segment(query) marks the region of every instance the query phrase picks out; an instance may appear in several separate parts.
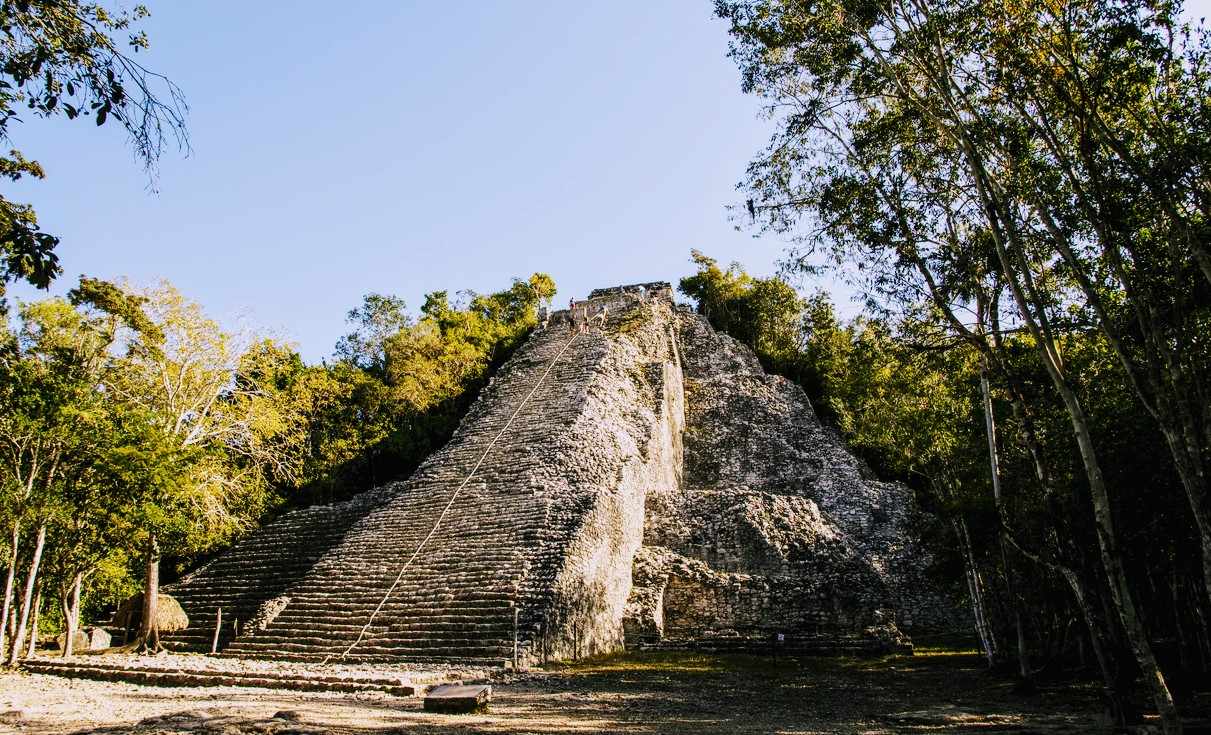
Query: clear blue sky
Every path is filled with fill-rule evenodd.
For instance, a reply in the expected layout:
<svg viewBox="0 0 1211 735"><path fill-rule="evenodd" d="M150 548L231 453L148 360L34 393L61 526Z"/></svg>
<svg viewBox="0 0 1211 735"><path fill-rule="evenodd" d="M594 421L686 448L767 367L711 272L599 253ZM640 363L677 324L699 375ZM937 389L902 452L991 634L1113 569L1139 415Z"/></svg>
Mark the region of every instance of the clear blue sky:
<svg viewBox="0 0 1211 735"><path fill-rule="evenodd" d="M191 106L192 157L169 152L162 161L158 194L151 193L117 126L30 118L12 129L15 145L44 165L49 178L9 189L15 198L36 204L44 229L63 236L58 251L66 271L51 292L64 293L81 273L147 284L166 278L227 324L239 318L293 341L310 361L327 356L344 328L344 314L368 292L396 293L415 311L424 293L437 289L491 291L540 269L557 279L561 302L600 286L679 277L689 272L688 251L696 247L725 262L739 259L755 274L772 274L785 243L734 231L723 207L739 200L733 186L768 135L755 99L743 96L727 50L726 26L714 18L710 0L648 0L628 3L349 0L343 3L145 0L152 10L148 64L182 86ZM1191 16L1207 15L1211 0L1188 3ZM43 294L18 285L12 295L29 300Z"/></svg>
<svg viewBox="0 0 1211 735"><path fill-rule="evenodd" d="M170 150L160 165L159 193L151 193L117 126L30 118L13 131L16 146L43 163L49 177L12 192L37 207L44 229L63 236L58 251L66 271L51 292L64 293L81 273L148 284L164 277L227 323L239 316L293 340L310 361L328 355L344 327L344 314L369 291L398 294L415 310L426 292L438 289L492 291L540 269L555 277L562 301L600 286L679 277L689 272L689 250L696 247L724 261L741 260L756 274L772 273L785 243L734 231L723 207L739 198L733 186L767 136L756 101L740 94L737 70L727 58L727 30L706 0L667 0L637 3L503 2L279 2L147 0L153 14L146 26L153 46L144 63L176 81L188 96L193 153L188 159ZM11 293L26 300L40 293L17 286Z"/></svg>

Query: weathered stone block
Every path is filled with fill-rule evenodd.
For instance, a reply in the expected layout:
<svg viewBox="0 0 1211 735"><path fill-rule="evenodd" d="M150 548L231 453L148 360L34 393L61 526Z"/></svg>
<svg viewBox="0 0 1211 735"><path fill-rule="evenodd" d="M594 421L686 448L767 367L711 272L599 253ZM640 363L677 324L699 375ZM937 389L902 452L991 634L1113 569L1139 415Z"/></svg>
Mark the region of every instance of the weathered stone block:
<svg viewBox="0 0 1211 735"><path fill-rule="evenodd" d="M85 630L88 642L87 646L89 650L101 650L111 647L112 643L112 637L110 633L103 628L95 627Z"/></svg>
<svg viewBox="0 0 1211 735"><path fill-rule="evenodd" d="M73 637L73 650L78 652L89 649L89 636L82 630L77 630ZM65 644L67 637L65 632L56 637L56 641L61 651L65 648Z"/></svg>
<svg viewBox="0 0 1211 735"><path fill-rule="evenodd" d="M492 689L490 685L452 685L440 685L433 688L426 694L423 705L425 711L448 713L470 713L487 711L491 699Z"/></svg>

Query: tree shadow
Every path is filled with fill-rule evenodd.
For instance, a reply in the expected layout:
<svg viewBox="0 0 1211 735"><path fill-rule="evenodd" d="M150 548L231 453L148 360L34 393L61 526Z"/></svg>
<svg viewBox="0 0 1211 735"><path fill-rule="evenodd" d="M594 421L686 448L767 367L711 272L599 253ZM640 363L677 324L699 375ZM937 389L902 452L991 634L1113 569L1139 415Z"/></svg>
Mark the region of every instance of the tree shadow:
<svg viewBox="0 0 1211 735"><path fill-rule="evenodd" d="M144 702L159 700L171 710L135 724L79 730L72 735L213 733L225 735L301 735L321 732L354 735L384 735L388 733L555 733L560 732L681 733L964 733L1045 733L1102 731L1098 690L1090 683L1056 684L1027 697L1014 694L1012 681L987 674L978 655L897 656L878 659L818 658L774 660L763 656L663 653L600 658L498 681L489 713L470 715L441 715L423 712L420 700L360 695L307 695L262 690L221 688L203 700L171 699L168 693L145 690L129 695ZM274 717L275 709L293 712L291 716Z"/></svg>

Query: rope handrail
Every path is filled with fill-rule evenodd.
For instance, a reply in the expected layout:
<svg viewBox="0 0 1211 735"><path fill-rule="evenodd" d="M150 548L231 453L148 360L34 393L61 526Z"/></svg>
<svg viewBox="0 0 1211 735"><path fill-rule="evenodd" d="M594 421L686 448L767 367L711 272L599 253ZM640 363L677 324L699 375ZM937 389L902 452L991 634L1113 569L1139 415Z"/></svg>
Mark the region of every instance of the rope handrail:
<svg viewBox="0 0 1211 735"><path fill-rule="evenodd" d="M533 387L515 410L506 423L494 437L466 477L455 490L427 534L401 568L394 581L374 610L354 641L338 657L344 659L353 648L360 643L376 617L401 581L407 570L433 536L460 493L475 475L480 467L499 440L510 427L521 411L543 383L551 371L571 346L580 333L573 324L571 337L560 351L552 360ZM326 664L333 657L330 653L321 663Z"/></svg>

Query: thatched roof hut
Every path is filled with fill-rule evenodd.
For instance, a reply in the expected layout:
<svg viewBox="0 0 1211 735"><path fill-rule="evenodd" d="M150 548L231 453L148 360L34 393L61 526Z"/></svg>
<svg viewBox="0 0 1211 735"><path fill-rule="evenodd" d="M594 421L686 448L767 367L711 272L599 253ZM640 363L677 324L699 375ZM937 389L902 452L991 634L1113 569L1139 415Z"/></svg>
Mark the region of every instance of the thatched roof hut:
<svg viewBox="0 0 1211 735"><path fill-rule="evenodd" d="M168 594L158 593L157 601L156 627L160 633L168 633L186 629L189 624L189 620L184 610L178 601ZM143 606L143 593L139 593L124 601L115 612L111 625L127 629L137 629L142 620Z"/></svg>

